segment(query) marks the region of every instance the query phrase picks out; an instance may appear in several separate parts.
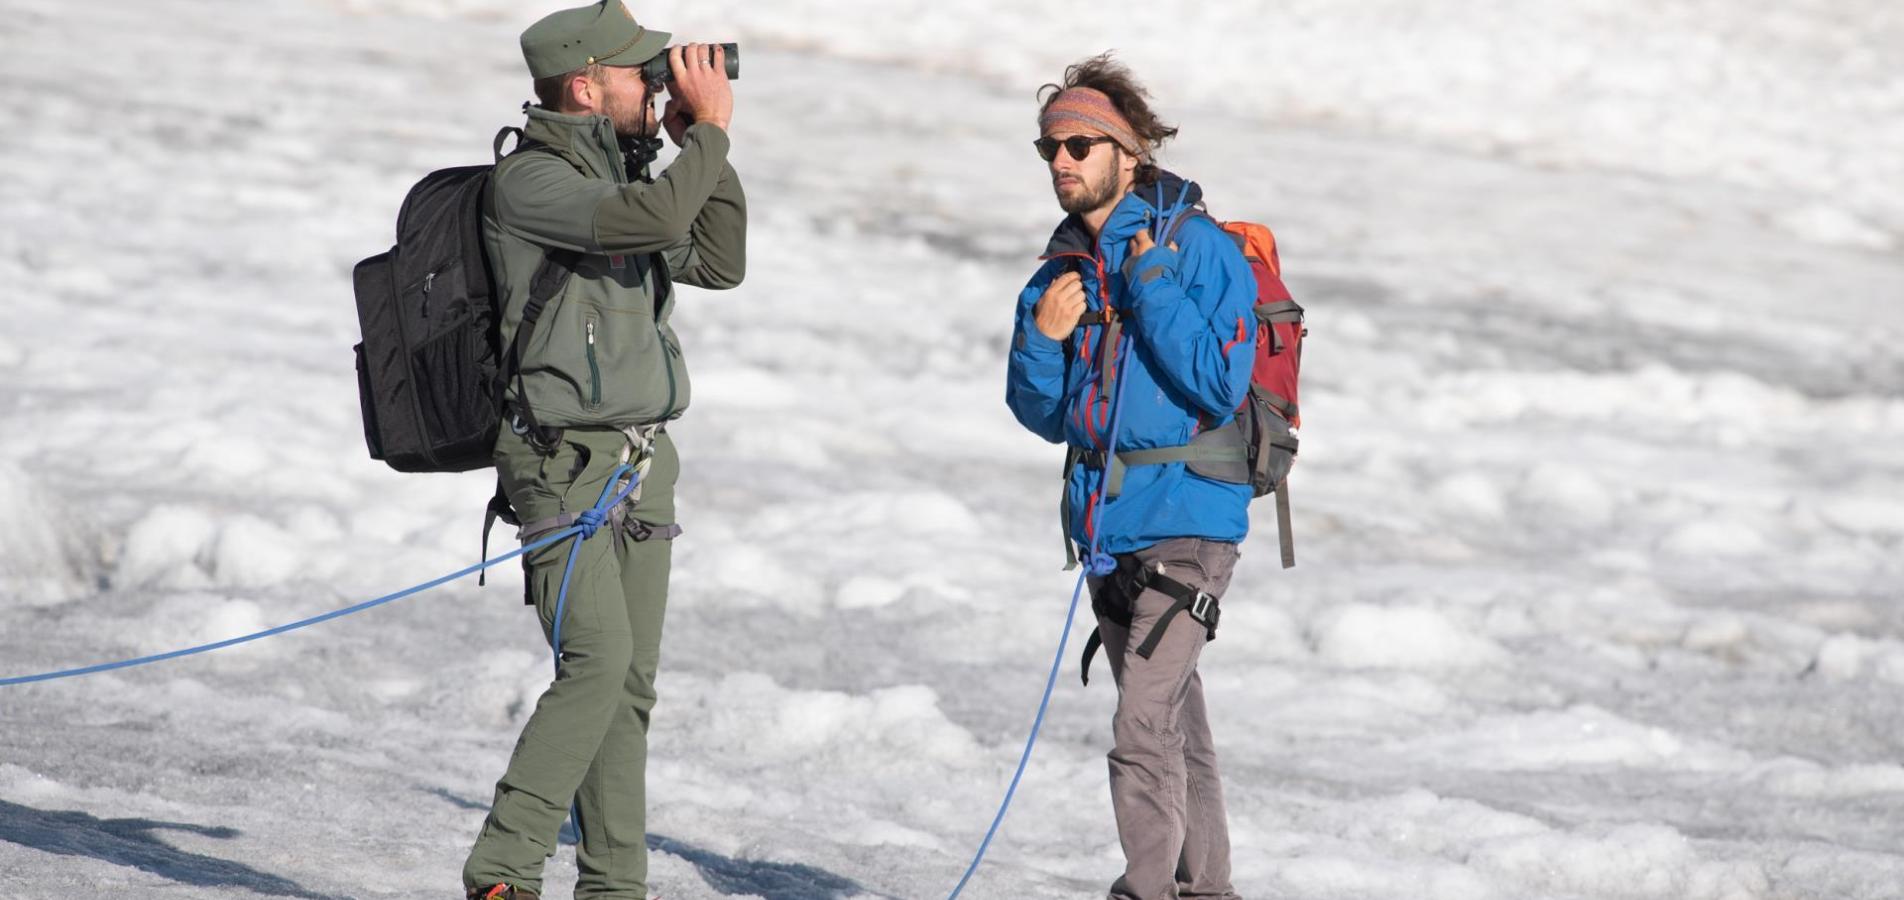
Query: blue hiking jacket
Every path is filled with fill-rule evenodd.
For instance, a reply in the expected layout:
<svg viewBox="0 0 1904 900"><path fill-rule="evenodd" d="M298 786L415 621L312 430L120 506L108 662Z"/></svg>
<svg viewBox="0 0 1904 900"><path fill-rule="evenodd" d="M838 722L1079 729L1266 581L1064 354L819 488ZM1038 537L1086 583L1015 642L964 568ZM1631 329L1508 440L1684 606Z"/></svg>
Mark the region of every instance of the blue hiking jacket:
<svg viewBox="0 0 1904 900"><path fill-rule="evenodd" d="M1208 216L1188 216L1174 236L1176 251L1161 243L1137 259L1130 259L1130 239L1182 199L1186 206L1200 201L1200 188L1166 172L1155 185L1138 188L1118 202L1094 245L1080 218L1072 214L1057 227L1038 270L1018 297L1015 332L1008 364L1007 402L1019 422L1038 436L1080 450L1104 450L1110 429L1109 414L1119 378L1127 378L1116 434L1117 451L1183 446L1197 433L1229 422L1247 394L1255 352L1255 280L1237 244ZM1182 462L1129 467L1120 494L1105 504L1099 550L1113 554L1131 552L1169 538L1192 537L1238 543L1247 535L1250 486L1210 480L1189 471ZM1078 327L1065 341L1053 341L1036 329L1034 308L1050 283L1066 271L1079 271L1092 314L1108 305L1117 311L1131 340L1126 365L1100 373L1100 347L1108 328L1098 323ZM1104 474L1098 465L1074 465L1066 485L1068 537L1087 549L1092 541L1093 497Z"/></svg>

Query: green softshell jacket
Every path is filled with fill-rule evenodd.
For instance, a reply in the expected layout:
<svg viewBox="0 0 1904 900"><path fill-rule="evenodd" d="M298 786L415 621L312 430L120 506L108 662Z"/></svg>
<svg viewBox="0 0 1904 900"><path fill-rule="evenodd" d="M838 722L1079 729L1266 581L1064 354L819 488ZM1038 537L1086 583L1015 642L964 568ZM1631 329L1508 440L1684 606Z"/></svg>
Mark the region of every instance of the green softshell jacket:
<svg viewBox="0 0 1904 900"><path fill-rule="evenodd" d="M621 427L665 421L679 416L690 403L689 381L678 341L668 321L673 305L672 282L710 289L734 288L742 280L745 264L745 202L738 176L726 159L730 142L724 129L703 123L689 126L679 155L652 184L634 179L625 168L610 120L603 116L573 116L529 106L523 139L543 145L546 151L512 153L496 166L484 222L484 238L503 303L502 346L511 346L529 296L529 283L548 249L567 249L584 254L564 290L546 306L521 354L522 387L512 380L506 394L513 403L524 390L537 422L547 427Z"/></svg>

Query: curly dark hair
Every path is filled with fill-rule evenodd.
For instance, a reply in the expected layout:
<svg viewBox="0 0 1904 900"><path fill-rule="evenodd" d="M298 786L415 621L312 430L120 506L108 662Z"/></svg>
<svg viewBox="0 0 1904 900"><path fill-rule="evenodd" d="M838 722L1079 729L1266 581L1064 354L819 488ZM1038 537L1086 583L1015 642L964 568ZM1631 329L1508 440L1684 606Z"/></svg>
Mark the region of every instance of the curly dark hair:
<svg viewBox="0 0 1904 900"><path fill-rule="evenodd" d="M1155 182L1160 171L1154 162L1155 153L1164 142L1177 135L1178 128L1163 123L1149 106L1149 94L1125 65L1115 59L1112 50L1068 66L1060 83L1047 83L1037 90L1041 102L1040 115L1046 112L1062 91L1079 87L1093 88L1107 95L1116 109L1127 119L1145 148L1134 174L1137 185L1147 185Z"/></svg>

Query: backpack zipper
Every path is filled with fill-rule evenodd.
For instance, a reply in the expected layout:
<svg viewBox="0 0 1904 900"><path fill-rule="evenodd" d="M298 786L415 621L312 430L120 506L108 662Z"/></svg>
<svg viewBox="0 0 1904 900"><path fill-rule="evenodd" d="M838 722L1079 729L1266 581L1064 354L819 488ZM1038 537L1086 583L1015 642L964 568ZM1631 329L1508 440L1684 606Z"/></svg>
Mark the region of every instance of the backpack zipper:
<svg viewBox="0 0 1904 900"><path fill-rule="evenodd" d="M601 376L596 354L596 321L588 320L585 325L586 337L586 353L590 374L590 405L593 407L601 405Z"/></svg>
<svg viewBox="0 0 1904 900"><path fill-rule="evenodd" d="M421 285L422 296L419 306L420 315L427 317L429 313L430 294L433 289L433 282L438 273L447 268L447 263L437 269L426 274Z"/></svg>

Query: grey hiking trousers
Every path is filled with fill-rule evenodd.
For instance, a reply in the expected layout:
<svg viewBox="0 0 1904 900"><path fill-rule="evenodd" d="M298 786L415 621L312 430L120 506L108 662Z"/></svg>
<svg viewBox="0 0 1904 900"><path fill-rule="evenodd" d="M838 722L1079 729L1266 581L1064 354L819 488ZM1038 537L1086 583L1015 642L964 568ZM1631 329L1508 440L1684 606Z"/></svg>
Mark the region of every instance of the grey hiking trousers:
<svg viewBox="0 0 1904 900"><path fill-rule="evenodd" d="M1176 600L1152 588L1135 593L1121 573L1089 580L1104 647L1119 693L1113 724L1114 748L1108 756L1112 803L1127 867L1108 892L1111 900L1165 900L1169 898L1238 899L1232 885L1227 818L1197 664L1208 637L1207 628L1182 611L1174 616L1148 660L1136 652ZM1179 537L1124 555L1143 565L1164 564L1169 577L1219 597L1226 591L1239 553L1236 544ZM1131 612L1129 628L1104 613L1108 609L1125 609Z"/></svg>

